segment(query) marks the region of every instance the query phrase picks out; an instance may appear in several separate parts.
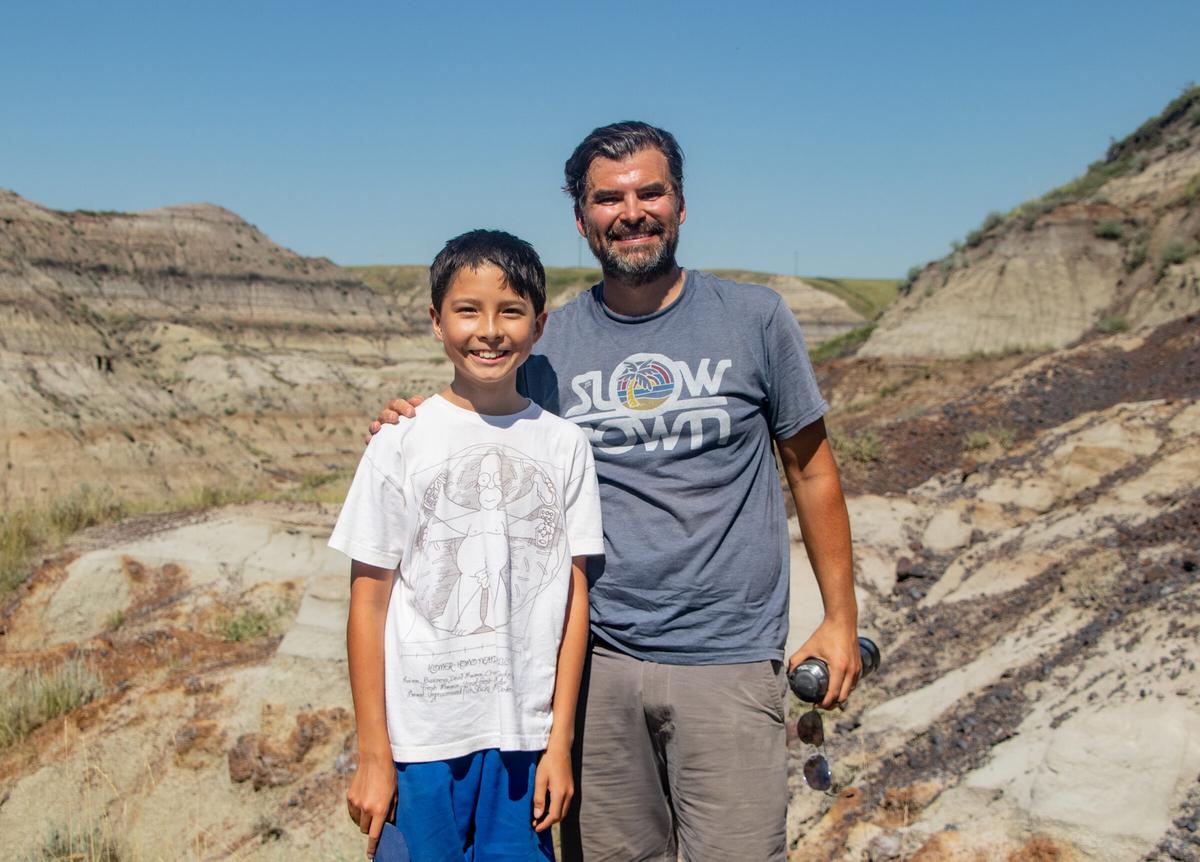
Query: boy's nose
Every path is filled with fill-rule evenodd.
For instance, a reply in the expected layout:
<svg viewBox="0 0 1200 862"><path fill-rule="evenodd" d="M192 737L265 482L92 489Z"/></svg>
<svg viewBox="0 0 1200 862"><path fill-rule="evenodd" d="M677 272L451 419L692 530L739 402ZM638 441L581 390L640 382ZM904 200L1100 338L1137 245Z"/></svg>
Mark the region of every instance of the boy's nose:
<svg viewBox="0 0 1200 862"><path fill-rule="evenodd" d="M497 316L492 314L482 314L479 318L479 325L477 329L477 335L482 338L487 339L493 339L498 338L500 334L499 321Z"/></svg>

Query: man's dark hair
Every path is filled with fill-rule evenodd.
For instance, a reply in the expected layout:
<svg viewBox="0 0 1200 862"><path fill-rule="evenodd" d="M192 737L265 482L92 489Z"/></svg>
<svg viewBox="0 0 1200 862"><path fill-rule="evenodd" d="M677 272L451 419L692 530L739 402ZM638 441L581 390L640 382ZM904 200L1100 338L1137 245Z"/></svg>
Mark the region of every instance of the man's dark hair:
<svg viewBox="0 0 1200 862"><path fill-rule="evenodd" d="M565 181L563 190L571 196L577 208L582 205L586 193L587 173L592 162L597 156L615 160L627 158L644 149L657 149L666 159L676 195L683 195L683 154L674 136L669 132L640 121L625 121L594 129L577 147L565 164Z"/></svg>
<svg viewBox="0 0 1200 862"><path fill-rule="evenodd" d="M536 314L541 314L546 303L545 271L537 253L529 243L504 231L478 229L464 233L449 240L435 258L430 266L431 302L440 313L443 300L455 275L464 268L474 270L485 264L492 264L501 271L509 288L532 303Z"/></svg>

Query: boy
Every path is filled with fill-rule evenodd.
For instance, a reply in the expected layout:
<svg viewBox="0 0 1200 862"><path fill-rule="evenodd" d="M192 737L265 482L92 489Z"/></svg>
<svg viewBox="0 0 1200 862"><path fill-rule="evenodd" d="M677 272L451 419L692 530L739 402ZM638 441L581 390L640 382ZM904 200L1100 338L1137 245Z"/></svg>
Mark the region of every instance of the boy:
<svg viewBox="0 0 1200 862"><path fill-rule="evenodd" d="M590 445L583 431L517 394L516 375L546 323L544 268L530 245L504 232L476 230L450 240L431 265L431 323L455 370L449 388L420 406L414 421L385 429L371 441L361 461L329 544L353 558L347 642L360 760L347 795L350 815L368 836L367 855L372 857L395 795L395 823L413 860L553 860L549 827L565 815L574 792L569 753L588 631L585 556L603 554L599 499ZM390 838L379 844L378 862L407 857L385 855Z"/></svg>

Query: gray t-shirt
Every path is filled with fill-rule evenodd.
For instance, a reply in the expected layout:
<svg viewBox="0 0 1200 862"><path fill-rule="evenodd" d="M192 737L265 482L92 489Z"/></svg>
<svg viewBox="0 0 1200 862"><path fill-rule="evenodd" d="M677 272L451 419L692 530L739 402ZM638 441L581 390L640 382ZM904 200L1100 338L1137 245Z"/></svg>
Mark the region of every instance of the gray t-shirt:
<svg viewBox="0 0 1200 862"><path fill-rule="evenodd" d="M591 437L600 487L606 555L589 569L592 628L598 636L635 657L676 664L719 664L782 658L787 629L789 553L784 504L772 448L772 438L786 439L821 417L828 409L818 390L798 323L778 294L764 287L737 283L689 270L681 296L665 310L631 319L605 307L599 284L551 314L543 337L521 371L520 389L543 407L581 425Z"/></svg>

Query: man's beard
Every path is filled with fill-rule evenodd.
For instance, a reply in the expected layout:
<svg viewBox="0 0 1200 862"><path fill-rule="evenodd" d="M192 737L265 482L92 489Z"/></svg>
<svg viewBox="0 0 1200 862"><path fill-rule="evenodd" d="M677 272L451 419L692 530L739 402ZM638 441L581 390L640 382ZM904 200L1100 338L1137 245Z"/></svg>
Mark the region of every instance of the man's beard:
<svg viewBox="0 0 1200 862"><path fill-rule="evenodd" d="M676 267L675 254L678 243L678 231L669 229L658 221L648 221L635 231L610 229L603 238L596 235L594 231L589 229L587 237L590 249L601 265L604 276L637 285L647 284L669 273ZM634 233L645 233L659 237L660 241L655 248L641 248L622 253L610 244Z"/></svg>

